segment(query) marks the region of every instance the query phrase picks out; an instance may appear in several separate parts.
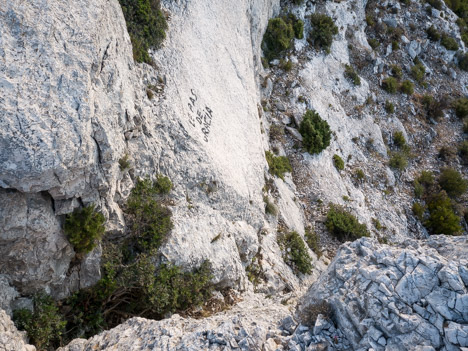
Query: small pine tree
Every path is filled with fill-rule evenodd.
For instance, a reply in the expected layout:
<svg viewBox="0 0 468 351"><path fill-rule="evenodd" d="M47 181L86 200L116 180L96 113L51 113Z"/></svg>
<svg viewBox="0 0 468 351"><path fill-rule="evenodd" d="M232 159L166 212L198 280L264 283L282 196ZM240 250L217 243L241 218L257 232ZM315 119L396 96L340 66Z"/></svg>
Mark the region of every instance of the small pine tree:
<svg viewBox="0 0 468 351"><path fill-rule="evenodd" d="M96 210L94 205L89 205L89 206L76 210L71 214L67 215L64 227L65 234L77 253L89 253L97 244L97 243L102 237L105 231L105 225L104 227L105 220L104 216Z"/></svg>

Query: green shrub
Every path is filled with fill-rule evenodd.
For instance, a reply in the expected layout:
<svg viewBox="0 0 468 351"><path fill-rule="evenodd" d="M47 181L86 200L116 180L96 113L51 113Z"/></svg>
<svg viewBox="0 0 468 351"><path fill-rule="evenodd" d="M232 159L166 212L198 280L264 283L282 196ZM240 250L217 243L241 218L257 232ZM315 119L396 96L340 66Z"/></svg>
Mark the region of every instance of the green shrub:
<svg viewBox="0 0 468 351"><path fill-rule="evenodd" d="M426 0L427 3L430 4L430 5L438 10L442 10L442 1L440 0Z"/></svg>
<svg viewBox="0 0 468 351"><path fill-rule="evenodd" d="M331 45L333 41L333 37L338 34L338 28L334 23L333 19L328 16L324 14L315 13L310 16L311 30L308 37L309 42L317 48L321 48L328 52L329 52Z"/></svg>
<svg viewBox="0 0 468 351"><path fill-rule="evenodd" d="M458 65L460 68L461 69L465 71L468 71L468 53L459 53L457 56L458 61Z"/></svg>
<svg viewBox="0 0 468 351"><path fill-rule="evenodd" d="M421 63L417 63L416 65L412 66L411 71L412 78L420 84L422 84L423 83L426 71L424 65Z"/></svg>
<svg viewBox="0 0 468 351"><path fill-rule="evenodd" d="M345 66L345 71L344 76L349 80L355 85L357 86L361 85L361 81L359 76L355 71L353 67L347 64Z"/></svg>
<svg viewBox="0 0 468 351"><path fill-rule="evenodd" d="M388 77L382 81L382 88L389 93L391 93L392 94L397 92L398 84L397 80L393 77Z"/></svg>
<svg viewBox="0 0 468 351"><path fill-rule="evenodd" d="M284 180L284 174L288 172L292 172L292 168L288 158L285 156L276 156L272 153L270 151L266 151L265 153L267 162L269 166L269 171L271 174L276 176Z"/></svg>
<svg viewBox="0 0 468 351"><path fill-rule="evenodd" d="M283 259L296 273L299 272L303 274L310 274L312 271L312 265L311 263L312 259L309 255L307 251L306 245L301 237L297 232L293 231L285 234L280 235L278 238L278 242L283 252Z"/></svg>
<svg viewBox="0 0 468 351"><path fill-rule="evenodd" d="M370 45L373 50L374 50L380 46L380 44L379 40L372 38L368 38L367 40L369 45Z"/></svg>
<svg viewBox="0 0 468 351"><path fill-rule="evenodd" d="M444 168L441 173L438 181L441 188L446 191L447 195L452 198L454 198L463 195L466 191L468 187L468 183L462 176L459 172L454 169L450 168Z"/></svg>
<svg viewBox="0 0 468 351"><path fill-rule="evenodd" d="M457 117L458 117L461 119L468 117L468 98L464 97L462 97L455 101L454 106Z"/></svg>
<svg viewBox="0 0 468 351"><path fill-rule="evenodd" d="M436 234L457 235L461 230L460 219L453 210L452 202L445 192L443 191L431 197L428 203L429 217L425 223L425 226L430 230L431 234Z"/></svg>
<svg viewBox="0 0 468 351"><path fill-rule="evenodd" d="M468 133L468 118L465 118L463 122L463 133Z"/></svg>
<svg viewBox="0 0 468 351"><path fill-rule="evenodd" d="M329 125L326 121L322 119L318 113L314 111L308 110L304 116L303 120L300 124L299 130L303 138L303 145L306 150L311 154L317 154L328 147L330 145L331 137L331 131Z"/></svg>
<svg viewBox="0 0 468 351"><path fill-rule="evenodd" d="M399 80L403 77L403 73L401 67L397 65L393 64L395 65L391 65L391 69L390 73L392 77L394 77Z"/></svg>
<svg viewBox="0 0 468 351"><path fill-rule="evenodd" d="M412 210L415 216L421 221L423 220L423 216L425 211L425 207L419 203L418 202L414 202L412 206Z"/></svg>
<svg viewBox="0 0 468 351"><path fill-rule="evenodd" d="M305 229L305 240L310 249L316 254L318 258L320 258L322 254L319 243L319 238L317 234L312 228L309 227Z"/></svg>
<svg viewBox="0 0 468 351"><path fill-rule="evenodd" d="M39 351L45 350L49 350L51 346L59 344L66 324L59 313L55 303L50 296L41 293L34 296L33 300L34 304L34 313L27 309L21 309L14 311L13 317L16 327L20 330L25 330L30 340L30 343L34 344Z"/></svg>
<svg viewBox="0 0 468 351"><path fill-rule="evenodd" d="M348 212L340 206L332 204L330 204L330 208L328 212L327 217L325 224L329 232L341 241L354 240L364 236L369 236L369 233L365 224L361 224L356 217L352 214Z"/></svg>
<svg viewBox="0 0 468 351"><path fill-rule="evenodd" d="M432 97L434 96L428 95L427 94L422 97L421 102L426 111L428 117L437 120L444 116L444 111L449 105L447 99L443 97L437 100Z"/></svg>
<svg viewBox="0 0 468 351"><path fill-rule="evenodd" d="M126 154L121 158L119 160L119 167L122 172L131 168L131 164L129 160L129 156L130 155Z"/></svg>
<svg viewBox="0 0 468 351"><path fill-rule="evenodd" d="M333 161L335 168L339 171L344 170L345 165L343 160L339 155L335 154L333 157Z"/></svg>
<svg viewBox="0 0 468 351"><path fill-rule="evenodd" d="M171 180L167 177L160 174L158 174L155 181L153 186L156 193L161 195L170 193L173 187Z"/></svg>
<svg viewBox="0 0 468 351"><path fill-rule="evenodd" d="M361 181L365 179L365 174L363 170L361 169L357 169L355 173L355 176L357 180Z"/></svg>
<svg viewBox="0 0 468 351"><path fill-rule="evenodd" d="M462 164L467 165L468 163L468 140L465 140L460 144L458 149L459 153L459 156L461 160Z"/></svg>
<svg viewBox="0 0 468 351"><path fill-rule="evenodd" d="M278 210L275 204L272 202L270 200L267 196L264 197L265 207L265 213L273 216L277 216L278 212Z"/></svg>
<svg viewBox="0 0 468 351"><path fill-rule="evenodd" d="M131 225L132 235L138 239L134 243L137 251L147 251L158 248L164 241L173 227L171 218L172 214L170 210L166 207L158 200L158 196L166 193L172 184L166 177L158 176L158 180L154 183L148 178L138 180L127 201L126 212L130 216L129 221Z"/></svg>
<svg viewBox="0 0 468 351"><path fill-rule="evenodd" d="M89 205L89 206L76 210L71 214L67 215L65 221L64 230L65 234L70 242L74 247L75 251L79 254L83 253L85 254L91 251L102 237L105 231L105 225L104 227L105 220L104 216L96 210L94 205Z"/></svg>
<svg viewBox="0 0 468 351"><path fill-rule="evenodd" d="M441 35L441 43L446 49L451 51L455 51L459 49L459 47L456 40L445 33Z"/></svg>
<svg viewBox="0 0 468 351"><path fill-rule="evenodd" d="M389 165L391 168L399 170L399 171L403 171L408 165L408 158L405 152L394 152L396 153L392 153L389 161Z"/></svg>
<svg viewBox="0 0 468 351"><path fill-rule="evenodd" d="M396 131L393 135L393 142L395 146L399 148L404 148L406 145L406 141L402 131Z"/></svg>
<svg viewBox="0 0 468 351"><path fill-rule="evenodd" d="M430 171L422 171L420 176L417 178L418 182L426 187L430 187L430 186L434 185L435 182L433 173Z"/></svg>
<svg viewBox="0 0 468 351"><path fill-rule="evenodd" d="M394 105L393 103L388 100L386 100L385 105L385 109L387 113L394 113L395 110Z"/></svg>
<svg viewBox="0 0 468 351"><path fill-rule="evenodd" d="M152 60L148 53L149 48L159 48L166 36L165 32L167 28L167 23L164 14L162 13L159 0L119 0L126 22L128 31L132 42L134 59L138 62L152 63Z"/></svg>
<svg viewBox="0 0 468 351"><path fill-rule="evenodd" d="M412 95L414 92L414 85L411 81L407 80L403 82L402 83L400 87L400 91L405 94L410 95Z"/></svg>
<svg viewBox="0 0 468 351"><path fill-rule="evenodd" d="M438 30L432 25L432 26L427 29L426 31L428 38L432 41L439 41L441 37L441 36Z"/></svg>
<svg viewBox="0 0 468 351"><path fill-rule="evenodd" d="M294 14L290 13L287 16L283 17L284 21L287 23L292 25L294 32L294 36L298 39L303 39L304 37L304 22L296 17Z"/></svg>
<svg viewBox="0 0 468 351"><path fill-rule="evenodd" d="M281 58L279 67L287 72L290 72L292 70L293 66L293 64L291 60L284 60L282 59Z"/></svg>
<svg viewBox="0 0 468 351"><path fill-rule="evenodd" d="M278 17L269 20L267 28L263 38L262 46L265 57L270 61L280 57L292 46L292 41L294 37L294 31L293 27L291 23L286 23L283 18Z"/></svg>

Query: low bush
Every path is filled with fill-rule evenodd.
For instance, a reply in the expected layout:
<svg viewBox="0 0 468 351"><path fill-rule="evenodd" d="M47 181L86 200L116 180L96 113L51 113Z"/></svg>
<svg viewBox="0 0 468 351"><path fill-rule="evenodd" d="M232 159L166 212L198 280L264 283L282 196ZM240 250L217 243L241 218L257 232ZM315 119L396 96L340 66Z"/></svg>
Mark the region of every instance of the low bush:
<svg viewBox="0 0 468 351"><path fill-rule="evenodd" d="M16 327L20 330L26 331L29 338L29 342L35 345L39 351L48 350L54 345L59 345L64 332L66 323L62 318L54 301L51 297L43 293L35 295L33 299L34 309L33 313L27 309L19 309L14 312L13 317Z"/></svg>
<svg viewBox="0 0 468 351"><path fill-rule="evenodd" d="M292 25L294 32L294 36L298 39L303 39L304 37L304 22L296 17L293 13L289 13L289 14L282 18L286 21L285 22Z"/></svg>
<svg viewBox="0 0 468 351"><path fill-rule="evenodd" d="M403 93L407 95L412 95L414 92L414 85L411 81L407 80L405 81L403 81L400 86L400 91Z"/></svg>
<svg viewBox="0 0 468 351"><path fill-rule="evenodd" d="M324 120L320 116L316 111L308 110L304 116L303 120L300 124L299 131L303 137L303 141L302 143L305 149L311 154L317 154L324 150L330 145L331 137L331 132L329 124Z"/></svg>
<svg viewBox="0 0 468 351"><path fill-rule="evenodd" d="M385 108L386 112L392 114L390 113L394 113L395 110L394 105L393 103L388 100L386 100L385 104Z"/></svg>
<svg viewBox="0 0 468 351"><path fill-rule="evenodd" d="M460 69L465 70L463 71L468 71L468 53L461 53L457 54L458 65Z"/></svg>
<svg viewBox="0 0 468 351"><path fill-rule="evenodd" d="M280 235L278 238L278 242L283 252L283 256L284 260L296 273L299 272L303 274L310 274L312 270L312 265L311 263L312 259L309 255L307 251L306 245L301 237L297 232L293 231L285 234Z"/></svg>
<svg viewBox="0 0 468 351"><path fill-rule="evenodd" d="M441 173L438 181L441 188L446 192L449 197L454 198L458 197L464 194L468 188L468 183L462 176L459 172L454 169L450 168L444 168Z"/></svg>
<svg viewBox="0 0 468 351"><path fill-rule="evenodd" d="M122 172L123 172L131 168L131 163L129 159L129 155L127 154L126 154L121 158L119 160L119 167Z"/></svg>
<svg viewBox="0 0 468 351"><path fill-rule="evenodd" d="M424 213L425 211L425 207L419 203L418 202L414 202L416 203L413 203L412 210L415 216L421 221L423 220Z"/></svg>
<svg viewBox="0 0 468 351"><path fill-rule="evenodd" d="M411 74L414 80L421 84L423 83L426 71L424 66L422 63L418 63L411 67Z"/></svg>
<svg viewBox="0 0 468 351"><path fill-rule="evenodd" d="M333 161L335 168L339 171L344 170L345 165L343 160L339 155L335 154L333 157Z"/></svg>
<svg viewBox="0 0 468 351"><path fill-rule="evenodd" d="M328 53L333 41L333 37L338 34L338 27L334 23L333 19L328 16L324 14L315 13L310 16L311 30L309 33L309 42L317 48L323 49Z"/></svg>
<svg viewBox="0 0 468 351"><path fill-rule="evenodd" d="M272 202L270 200L267 196L264 197L265 207L265 213L273 216L277 216L278 212L278 210L275 204Z"/></svg>
<svg viewBox="0 0 468 351"><path fill-rule="evenodd" d="M459 146L458 150L460 159L462 164L467 165L468 165L468 140L464 140Z"/></svg>
<svg viewBox="0 0 468 351"><path fill-rule="evenodd" d="M408 158L406 153L404 152L394 152L393 154L392 152L389 162L389 166L394 169L401 171L403 171L408 165Z"/></svg>
<svg viewBox="0 0 468 351"><path fill-rule="evenodd" d="M461 119L468 117L468 98L464 97L463 97L461 98L460 98L454 102L454 107L456 115Z"/></svg>
<svg viewBox="0 0 468 351"><path fill-rule="evenodd" d="M345 77L355 85L357 86L361 85L361 81L359 75L357 74L352 66L346 64L345 67L345 74L344 72Z"/></svg>
<svg viewBox="0 0 468 351"><path fill-rule="evenodd" d="M427 29L426 30L427 35L430 40L433 41L439 41L441 37L441 35L437 29L433 26L432 26Z"/></svg>
<svg viewBox="0 0 468 351"><path fill-rule="evenodd" d="M148 53L149 48L159 48L166 36L165 32L167 28L167 24L166 19L161 10L160 4L160 0L119 0L126 22L128 31L132 42L134 59L138 62L152 63L152 60Z"/></svg>
<svg viewBox="0 0 468 351"><path fill-rule="evenodd" d="M447 97L442 97L436 100L433 96L427 94L422 97L421 102L426 112L428 118L432 118L437 121L444 116L444 110L448 108L450 104L449 103Z"/></svg>
<svg viewBox="0 0 468 351"><path fill-rule="evenodd" d="M330 204L330 208L328 212L327 217L325 224L329 232L339 240L343 242L343 241L354 240L364 236L369 236L369 233L365 224L361 224L356 217L352 214L348 212L340 206L334 204Z"/></svg>
<svg viewBox="0 0 468 351"><path fill-rule="evenodd" d="M311 329L313 329L315 325L318 315L320 314L327 320L331 320L333 317L333 311L332 307L329 303L324 300L316 301L307 305L305 308L303 308L299 315L300 316L301 324L307 326Z"/></svg>
<svg viewBox="0 0 468 351"><path fill-rule="evenodd" d="M459 48L457 41L453 38L444 33L441 37L441 44L448 50L453 51L457 51Z"/></svg>
<svg viewBox="0 0 468 351"><path fill-rule="evenodd" d="M392 94L397 92L398 84L397 80L393 77L388 77L382 81L382 88L389 93L391 93Z"/></svg>
<svg viewBox="0 0 468 351"><path fill-rule="evenodd" d="M105 231L105 219L103 215L95 209L95 205L89 205L89 206L76 210L71 214L67 215L64 226L64 232L70 242L74 247L77 254L85 254L93 250L101 239Z"/></svg>
<svg viewBox="0 0 468 351"><path fill-rule="evenodd" d="M319 238L317 234L312 228L308 227L309 228L305 228L305 239L307 244L312 251L316 254L318 258L320 258L322 254L319 243Z"/></svg>
<svg viewBox="0 0 468 351"><path fill-rule="evenodd" d="M390 68L390 74L393 78L394 77L399 80L403 77L403 73L401 67L395 64L392 64Z"/></svg>
<svg viewBox="0 0 468 351"><path fill-rule="evenodd" d="M361 169L357 169L355 173L355 176L357 180L361 181L365 179L365 174L363 170Z"/></svg>
<svg viewBox="0 0 468 351"><path fill-rule="evenodd" d="M367 40L369 45L370 45L373 50L377 49L380 45L380 44L379 40L372 38L368 38Z"/></svg>
<svg viewBox="0 0 468 351"><path fill-rule="evenodd" d="M419 177L417 178L418 182L427 188L435 184L434 174L430 171L422 171Z"/></svg>
<svg viewBox="0 0 468 351"><path fill-rule="evenodd" d="M137 250L137 252L147 252L153 249L158 249L164 241L173 227L171 218L172 212L158 200L158 196L167 193L173 185L167 177L158 176L158 180L154 182L147 178L138 180L127 201L126 212L129 215L128 222L132 232L132 236L137 238L133 242L133 250Z"/></svg>
<svg viewBox="0 0 468 351"><path fill-rule="evenodd" d="M426 0L426 2L436 9L438 10L442 10L443 6L443 4L441 0Z"/></svg>
<svg viewBox="0 0 468 351"><path fill-rule="evenodd" d="M400 148L400 149L405 147L406 145L406 141L402 131L396 131L393 135L393 142L396 147Z"/></svg>
<svg viewBox="0 0 468 351"><path fill-rule="evenodd" d="M451 200L443 190L439 193L432 196L428 203L429 216L424 225L430 230L431 234L436 234L457 235L461 231L460 218L455 214Z"/></svg>
<svg viewBox="0 0 468 351"><path fill-rule="evenodd" d="M262 47L264 54L268 61L270 61L280 57L292 46L292 41L294 37L294 29L291 23L285 22L283 18L279 17L269 20L267 28L263 38Z"/></svg>
<svg viewBox="0 0 468 351"><path fill-rule="evenodd" d="M269 167L269 171L271 174L276 176L284 180L284 174L290 172L292 172L292 168L288 158L285 156L276 156L272 153L270 151L266 151L265 153L267 162Z"/></svg>

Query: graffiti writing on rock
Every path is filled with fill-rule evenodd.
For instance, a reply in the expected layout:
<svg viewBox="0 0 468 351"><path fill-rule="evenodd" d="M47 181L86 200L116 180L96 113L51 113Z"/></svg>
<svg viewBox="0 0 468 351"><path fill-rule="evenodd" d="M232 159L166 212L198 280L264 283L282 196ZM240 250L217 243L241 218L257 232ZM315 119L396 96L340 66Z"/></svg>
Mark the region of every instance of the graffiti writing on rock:
<svg viewBox="0 0 468 351"><path fill-rule="evenodd" d="M205 142L208 142L208 139L213 116L213 111L207 106L201 103L198 98L193 89L191 89L191 94L189 98L188 106L190 111L188 115L189 117L189 123L195 128L199 126L203 135ZM203 105L205 107L199 107Z"/></svg>

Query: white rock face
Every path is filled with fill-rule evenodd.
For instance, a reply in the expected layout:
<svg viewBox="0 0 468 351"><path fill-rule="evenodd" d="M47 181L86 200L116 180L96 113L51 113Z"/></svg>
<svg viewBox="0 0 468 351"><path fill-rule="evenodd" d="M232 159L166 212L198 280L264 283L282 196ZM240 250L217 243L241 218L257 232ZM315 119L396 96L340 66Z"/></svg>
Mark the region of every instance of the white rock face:
<svg viewBox="0 0 468 351"><path fill-rule="evenodd" d="M28 345L25 339L25 333L17 330L15 326L6 312L0 309L0 351L35 351L36 349L33 345Z"/></svg>
<svg viewBox="0 0 468 351"><path fill-rule="evenodd" d="M422 243L410 239L404 244L393 246L381 245L370 239L362 239L342 246L327 271L310 288L303 301L302 310L322 300L326 300L332 305L337 326L344 334L355 350L366 350L370 348L377 350L413 350L418 347L430 347L443 350L454 350L468 346L467 331L468 316L466 271L468 266L468 241L465 237L453 238L442 236L434 236Z"/></svg>

